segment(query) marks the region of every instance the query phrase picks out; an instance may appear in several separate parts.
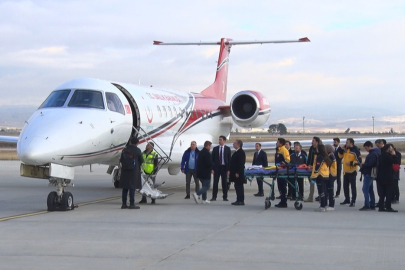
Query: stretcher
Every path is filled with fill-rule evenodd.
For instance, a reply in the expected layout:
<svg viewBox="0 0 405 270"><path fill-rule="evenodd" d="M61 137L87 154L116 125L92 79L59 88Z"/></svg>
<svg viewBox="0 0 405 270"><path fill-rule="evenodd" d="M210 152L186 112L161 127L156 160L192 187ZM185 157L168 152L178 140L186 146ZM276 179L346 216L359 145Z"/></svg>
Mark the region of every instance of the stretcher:
<svg viewBox="0 0 405 270"><path fill-rule="evenodd" d="M268 167L271 169L262 169L249 169L245 170L245 176L251 183L254 177L259 181L261 181L270 187L270 192L269 196L265 198L265 209L271 208L271 201L275 200L274 190L275 186L275 182L278 178L285 179L288 185L295 188L296 196L296 200L294 206L296 210L301 210L303 207L303 198L301 197L297 180L299 178L309 178L312 172L313 171L306 167L300 167L288 165L282 167L278 166L274 166Z"/></svg>

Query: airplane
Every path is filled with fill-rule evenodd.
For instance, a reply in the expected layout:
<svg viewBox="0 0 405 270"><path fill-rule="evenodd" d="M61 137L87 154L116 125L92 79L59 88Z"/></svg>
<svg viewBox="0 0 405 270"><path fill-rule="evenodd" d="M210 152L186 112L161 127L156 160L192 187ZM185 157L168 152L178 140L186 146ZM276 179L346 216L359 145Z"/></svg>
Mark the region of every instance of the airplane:
<svg viewBox="0 0 405 270"><path fill-rule="evenodd" d="M77 78L64 83L55 88L41 105L25 123L19 137L0 136L0 141L17 142L17 155L21 161L20 176L45 179L57 188L47 196L47 206L49 211L62 211L74 209L72 192L65 191L74 178L74 167L95 164L104 164L109 166L107 172L113 175L114 186L118 187L120 174L119 159L122 151L131 136L136 136L140 139L139 148L144 149L146 144L152 141L155 145L155 150L160 156L160 168L166 168L171 176L179 173L182 155L193 140L201 144L206 140L213 141L221 135L229 136L234 122L242 127L258 127L266 123L271 113L270 101L260 92L251 90L240 91L234 95L228 105L226 101L229 58L231 47L237 45L279 43L311 42L307 37L294 40L257 41L234 41L225 37L217 42L169 43L154 40L153 45L220 45L215 81L200 93L191 93L90 78ZM146 177L144 187L140 193L154 198L165 198L169 194L162 194Z"/></svg>

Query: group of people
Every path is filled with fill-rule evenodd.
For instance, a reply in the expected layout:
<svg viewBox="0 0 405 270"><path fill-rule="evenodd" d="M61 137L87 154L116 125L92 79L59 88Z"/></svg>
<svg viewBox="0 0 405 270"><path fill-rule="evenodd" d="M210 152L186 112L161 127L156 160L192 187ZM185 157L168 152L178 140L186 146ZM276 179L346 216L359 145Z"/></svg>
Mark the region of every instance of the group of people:
<svg viewBox="0 0 405 270"><path fill-rule="evenodd" d="M194 178L195 186L195 193L192 193L196 203L199 203L201 198L204 205L217 200L219 182L221 178L222 192L222 197L223 201L228 201L228 191L231 183L234 183L236 194L236 201L231 205L244 205L244 188L245 178L244 173L245 169L246 155L243 149L243 142L237 139L233 144L235 151L231 156L231 148L225 145L227 138L224 136L220 136L218 141L219 145L213 148L211 153L212 142L208 141L204 142L204 147L200 152L196 147L196 141L191 142L190 148L184 152L181 163L181 170L186 176L186 195L185 199L190 199L190 190L191 178ZM207 192L210 188L212 174L214 179L213 184L212 198L208 201ZM199 187L199 180L202 184L202 188Z"/></svg>
<svg viewBox="0 0 405 270"><path fill-rule="evenodd" d="M275 207L286 208L288 199L309 202L314 202L315 184L319 193L315 200L320 202L320 207L315 211L323 212L335 210L335 198L339 198L342 185L342 171L343 173L343 183L344 201L339 204L355 207L357 195L356 178L360 170L361 174L360 182L363 180L364 205L359 211L376 210L390 212L397 212L391 205L399 202L399 170L401 162L401 153L383 139L375 140L375 148L371 141L366 141L363 146L368 153L364 163L359 149L352 138L348 138L343 146L340 146L340 138L333 138L333 145L324 145L319 137L313 137L308 154L303 150L300 142L294 142L292 150L291 142L279 137L276 144L275 165L285 164L297 166L305 164L312 172L310 178L310 189L308 197L304 201L304 177L296 178L298 189L298 193L293 185L288 185L286 178L277 178L277 185L280 195L276 198L281 200ZM235 184L236 200L232 205L245 205L244 201L245 167L246 157L241 140L236 140L233 145L235 151L231 155L231 148L225 145L227 138L221 135L217 146L211 150L212 142L206 141L202 150L198 150L196 141L191 142L190 146L183 154L181 164L181 170L186 176L186 199L191 199L191 181L193 177L195 184L195 191L192 195L196 203L207 204L217 200L219 183L221 179L223 201L228 201L228 191L231 183ZM154 185L158 159L158 155L153 149L153 143L148 143L144 152L137 147L138 139L133 136L121 156L121 168L120 185L123 189L122 194L122 209L140 209L134 202L135 189L142 189L141 172L141 167L145 174L150 176ZM268 167L267 153L261 149L261 144L256 142L252 165ZM263 183L263 177L257 177L258 191L254 196L260 197L264 196ZM206 194L210 188L212 175L213 179L212 197L209 201ZM379 200L376 204L374 191L374 179L376 183ZM127 206L127 197L129 191L131 205ZM146 197L142 197L141 203L147 203ZM335 181L337 185L336 194L334 191ZM156 203L153 198L151 204Z"/></svg>
<svg viewBox="0 0 405 270"><path fill-rule="evenodd" d="M392 208L392 203L399 203L399 170L401 162L401 153L395 149L394 145L388 143L383 139L379 139L375 141L375 148L371 141L366 141L363 145L364 149L368 154L363 164L360 150L355 145L354 138L348 138L343 146L340 146L340 138L333 138L333 145L324 145L319 137L313 137L312 143L308 155L303 151L299 142L294 142L294 150L291 150L291 143L282 138L278 138L275 160L275 164L288 164L297 165L306 164L312 171L310 178L311 182L309 195L305 202L313 202L315 183L318 190L318 197L314 199L320 202L320 206L316 211L323 212L335 210L335 198L339 198L341 187L341 176L343 170L343 183L344 201L339 204L355 207L357 192L356 181L358 172L361 171L361 176L360 181L364 180L362 190L365 198L364 205L358 210L362 211L375 210L387 212L398 212ZM287 190L287 181L283 178L278 178L277 183L280 194L279 198L280 202L275 206L281 208L287 207L287 198L295 200L295 188L289 185L291 192ZM303 198L303 178L298 178L299 197ZM374 179L377 184L377 191L379 198L378 204L375 202L375 198L373 185ZM263 196L263 190L259 184L259 192L254 196ZM337 189L334 194L334 182L337 181ZM261 182L259 178L257 182Z"/></svg>

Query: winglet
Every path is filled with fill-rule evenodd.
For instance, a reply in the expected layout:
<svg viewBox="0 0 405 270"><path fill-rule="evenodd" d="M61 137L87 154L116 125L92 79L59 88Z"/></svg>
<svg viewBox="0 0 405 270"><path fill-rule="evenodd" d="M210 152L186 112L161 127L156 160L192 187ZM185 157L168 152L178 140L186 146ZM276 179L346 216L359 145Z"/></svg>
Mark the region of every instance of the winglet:
<svg viewBox="0 0 405 270"><path fill-rule="evenodd" d="M310 42L310 40L306 37L302 38L301 39L300 37L299 42Z"/></svg>
<svg viewBox="0 0 405 270"><path fill-rule="evenodd" d="M153 41L153 45L159 45L164 42L160 41Z"/></svg>

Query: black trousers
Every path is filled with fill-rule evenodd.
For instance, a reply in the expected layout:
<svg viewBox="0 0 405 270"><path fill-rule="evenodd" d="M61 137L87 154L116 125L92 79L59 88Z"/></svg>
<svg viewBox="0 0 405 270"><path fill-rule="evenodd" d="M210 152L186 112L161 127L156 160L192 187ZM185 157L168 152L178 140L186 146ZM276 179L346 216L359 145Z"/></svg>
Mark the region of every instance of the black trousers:
<svg viewBox="0 0 405 270"><path fill-rule="evenodd" d="M263 185L263 177L256 177L258 188L258 193L263 194L264 194Z"/></svg>
<svg viewBox="0 0 405 270"><path fill-rule="evenodd" d="M235 182L235 185L234 183L237 198L236 201L239 202L244 202L244 185L243 183Z"/></svg>
<svg viewBox="0 0 405 270"><path fill-rule="evenodd" d="M281 204L286 204L287 202L287 182L285 178L277 178L277 183L280 193Z"/></svg>
<svg viewBox="0 0 405 270"><path fill-rule="evenodd" d="M393 185L385 185L380 183L376 183L379 188L379 193L380 191L379 198L379 209L383 209L384 207L384 200L385 202L385 208L387 209L391 209L391 206L393 191L394 188Z"/></svg>
<svg viewBox="0 0 405 270"><path fill-rule="evenodd" d="M399 191L399 180L395 179L394 180L393 192L392 201L399 201L400 192Z"/></svg>
<svg viewBox="0 0 405 270"><path fill-rule="evenodd" d="M297 180L299 191L300 198L303 199L304 197L304 178L297 178ZM294 193L293 197L297 196Z"/></svg>
<svg viewBox="0 0 405 270"><path fill-rule="evenodd" d="M354 173L348 173L344 174L343 187L344 191L345 201L346 201L350 202L350 195L349 186L351 187L352 197L351 203L355 203L356 201L357 196L356 181L357 172L352 172Z"/></svg>
<svg viewBox="0 0 405 270"><path fill-rule="evenodd" d="M223 199L227 199L228 188L227 181L227 175L226 166L222 165L221 164L219 171L220 172L214 172L214 176L213 189L212 198L217 198L218 189L219 179L221 176L221 183L222 187Z"/></svg>
<svg viewBox="0 0 405 270"><path fill-rule="evenodd" d="M342 178L342 165L340 162L337 166L337 177L336 182L337 184L336 195L340 195L342 182L341 180Z"/></svg>

